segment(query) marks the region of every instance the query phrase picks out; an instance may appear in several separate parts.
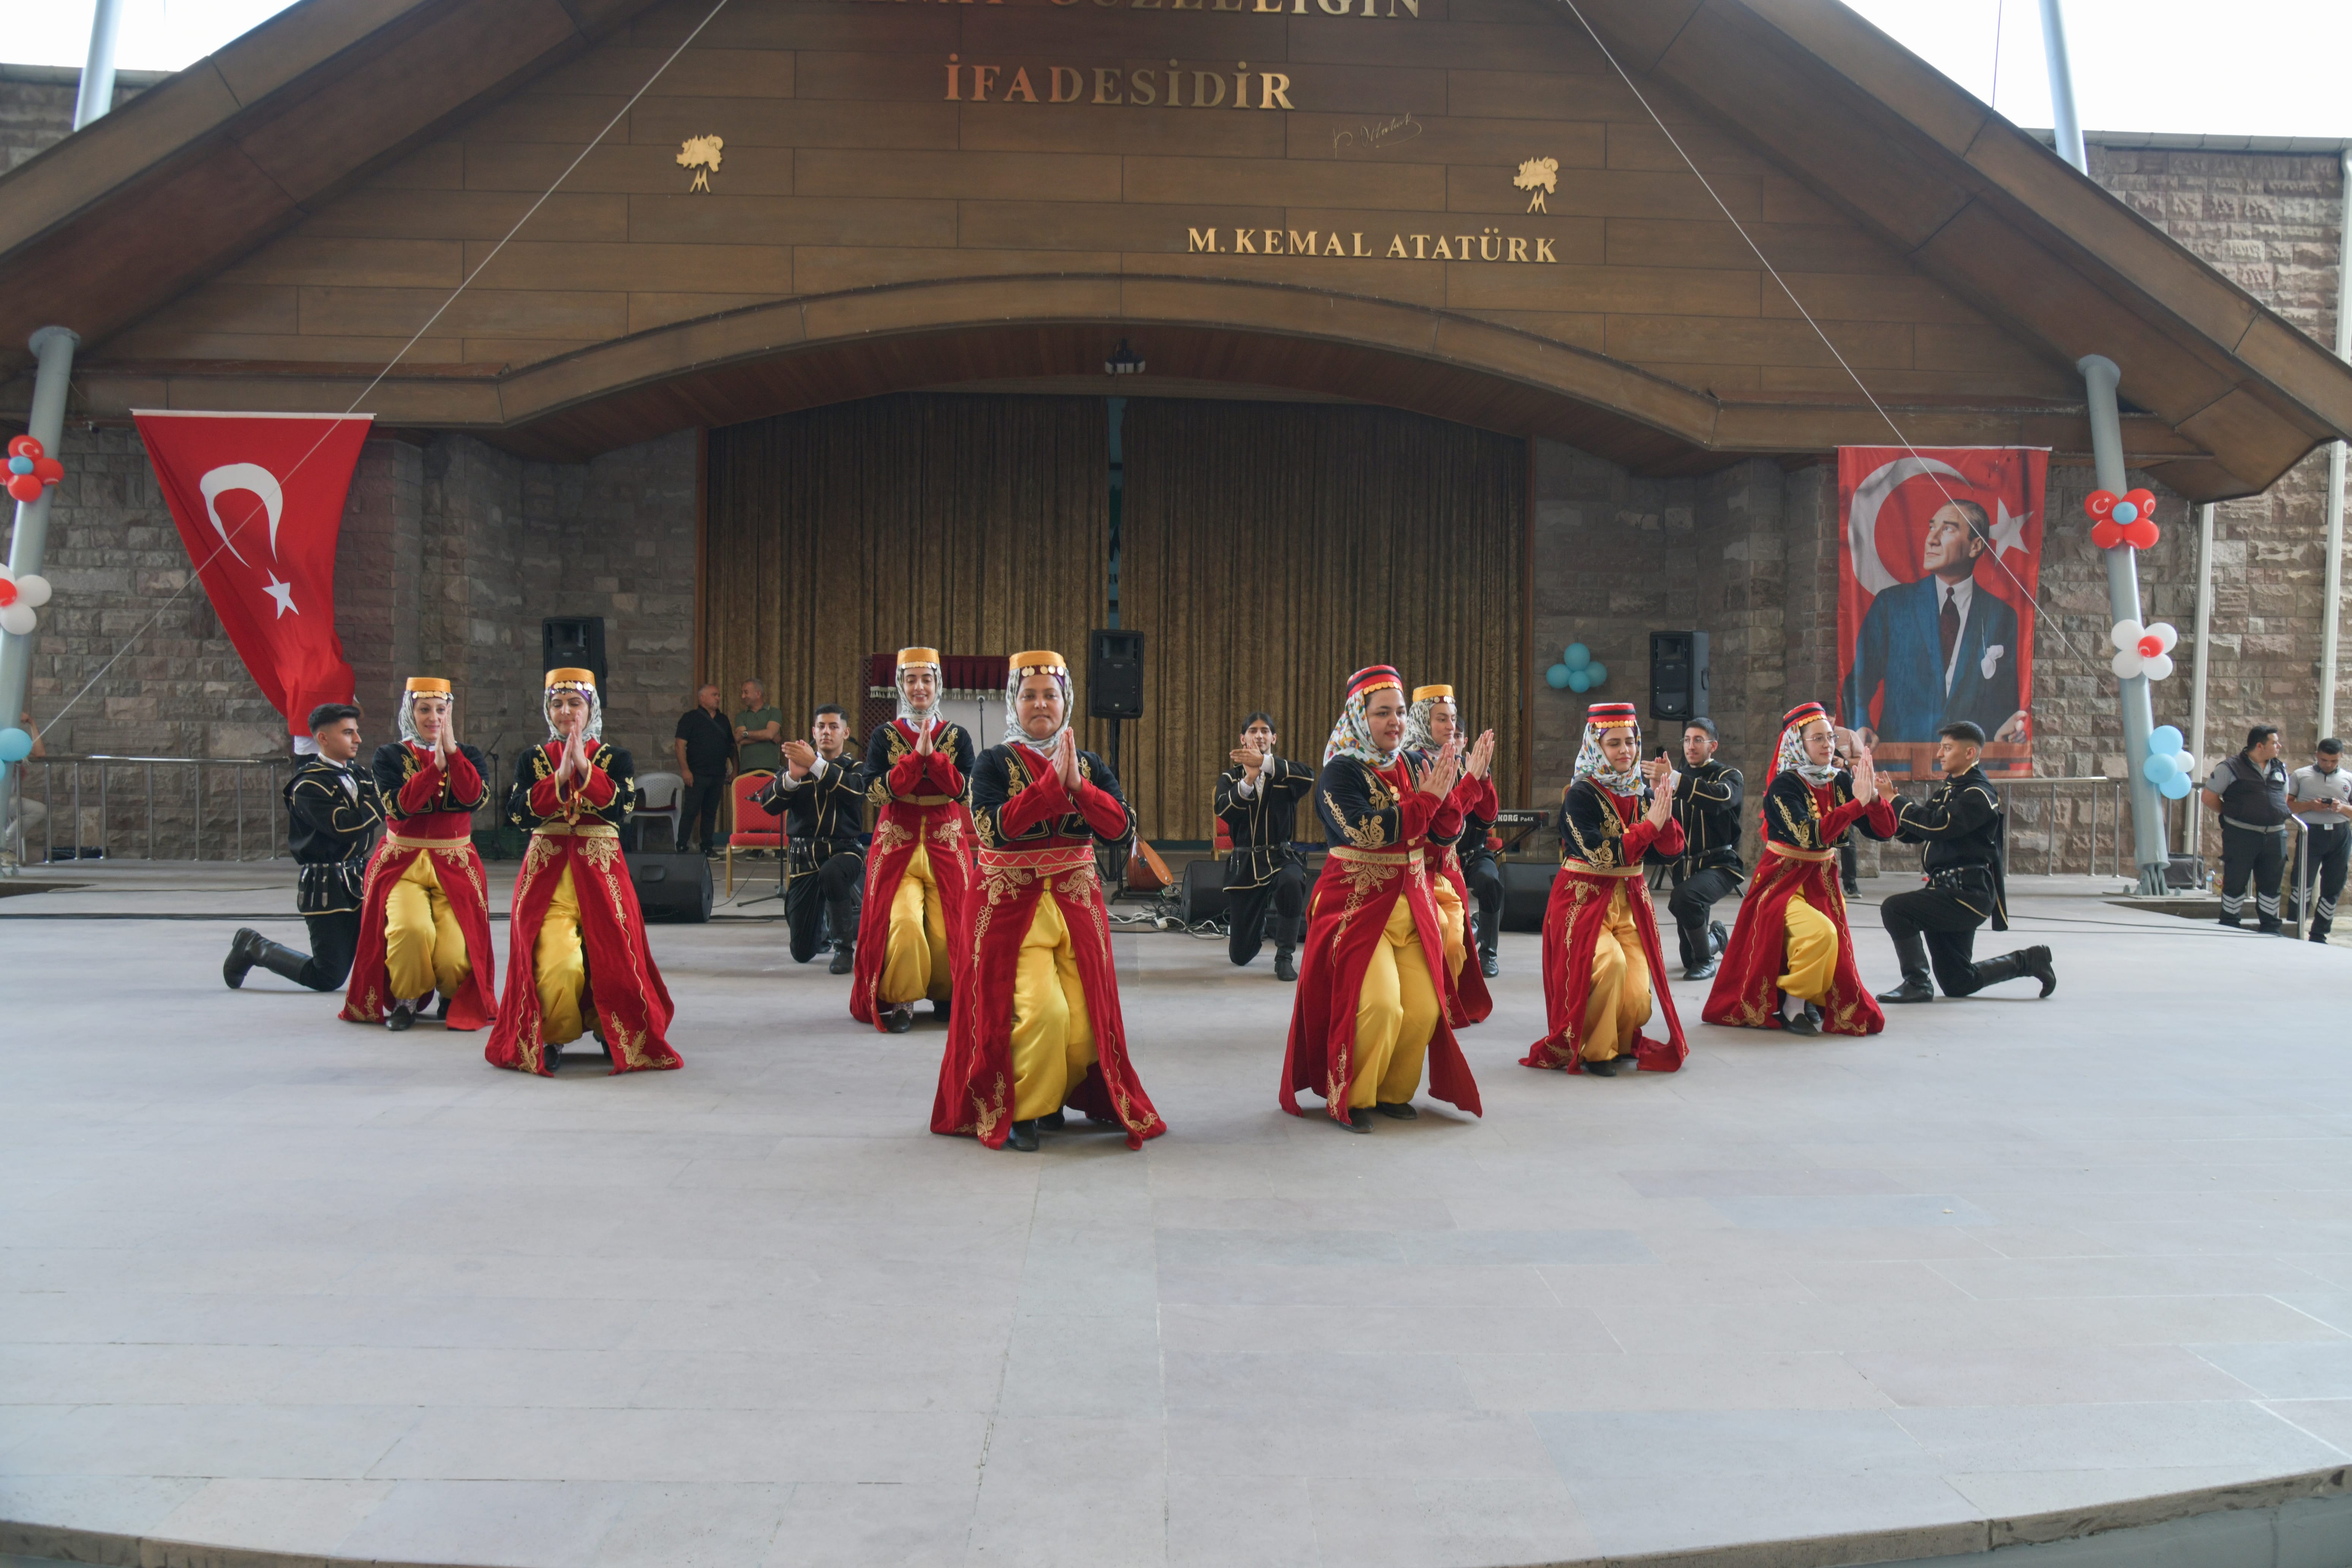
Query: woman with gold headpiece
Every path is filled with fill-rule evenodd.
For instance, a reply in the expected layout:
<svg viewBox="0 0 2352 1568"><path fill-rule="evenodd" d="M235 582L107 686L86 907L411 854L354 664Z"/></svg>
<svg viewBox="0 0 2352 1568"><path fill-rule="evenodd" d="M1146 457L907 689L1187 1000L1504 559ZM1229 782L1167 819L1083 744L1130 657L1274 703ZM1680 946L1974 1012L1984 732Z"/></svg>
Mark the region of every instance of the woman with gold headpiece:
<svg viewBox="0 0 2352 1568"><path fill-rule="evenodd" d="M1784 1030L1796 1035L1874 1035L1883 1028L1884 1016L1859 978L1836 862L1839 845L1851 828L1880 841L1895 837L1898 824L1866 750L1857 746L1852 773L1837 767L1835 730L1821 704L1808 701L1786 714L1761 809L1764 852L1740 910L1702 1016L1706 1023Z"/></svg>
<svg viewBox="0 0 2352 1568"><path fill-rule="evenodd" d="M1095 845L1126 842L1134 826L1115 775L1098 756L1079 749L1068 723L1074 704L1067 662L1056 652L1039 650L1014 655L1006 679L1006 742L979 754L971 779L979 880L972 894L966 1004L955 1011L930 1123L935 1133L972 1133L988 1146L1035 1151L1040 1130L1060 1130L1066 1106L1123 1132L1130 1149L1166 1131L1129 1061L1111 949L1108 910L1095 862Z"/></svg>
<svg viewBox="0 0 2352 1568"><path fill-rule="evenodd" d="M1462 742L1455 694L1451 685L1429 685L1413 690L1405 732L1405 756L1412 768L1423 769L1443 752L1459 758L1460 773L1454 788L1433 820L1428 832L1427 869L1443 925L1447 1018L1455 1029L1480 1022L1492 1014L1493 1003L1479 963L1469 961L1474 944L1469 918L1470 900L1458 849L1475 820L1481 838L1494 819L1495 795L1487 774L1494 749L1494 731L1488 731L1466 746Z"/></svg>
<svg viewBox="0 0 2352 1568"><path fill-rule="evenodd" d="M1542 937L1548 1030L1521 1065L1615 1077L1628 1061L1641 1071L1675 1072L1687 1057L1687 1047L1671 994L1654 986L1664 960L1654 910L1643 869L1643 856L1653 848L1668 857L1681 853L1685 832L1672 814L1675 774L1664 758L1642 764L1637 713L1632 703L1613 702L1591 706L1572 782L1564 793L1559 822L1563 862L1552 888ZM1662 1007L1666 1038L1652 1039L1640 1031Z"/></svg>
<svg viewBox="0 0 2352 1568"><path fill-rule="evenodd" d="M853 1017L887 1032L904 1033L913 1023L913 1002L928 997L935 1018L949 1016L960 972L954 952L966 921L971 883L970 814L964 802L975 754L971 736L940 714L942 663L934 648L901 648L897 660L898 713L873 731L863 760L863 792L877 816L867 858L864 899L856 941L850 1006Z"/></svg>
<svg viewBox="0 0 2352 1568"><path fill-rule="evenodd" d="M674 1006L647 944L643 918L621 849L620 829L634 811L636 791L629 752L603 741L601 704L592 671L565 668L547 671L544 706L551 739L520 757L509 804L509 821L531 833L511 904L508 980L498 1022L485 1054L491 1065L551 1077L564 1046L593 1031L615 1073L675 1068L681 1059L665 1038Z"/></svg>
<svg viewBox="0 0 2352 1568"><path fill-rule="evenodd" d="M397 717L401 739L377 748L371 767L387 810L387 832L370 864L363 894L360 943L341 1017L404 1031L437 993L438 1014L451 1029L470 1030L489 1026L497 1012L494 946L488 918L486 873L471 837L473 815L487 796L488 763L479 750L457 742L452 688L446 679L417 676L407 680Z"/></svg>
<svg viewBox="0 0 2352 1568"><path fill-rule="evenodd" d="M1392 667L1362 669L1349 679L1344 707L1328 742L1314 795L1330 850L1313 896L1279 1098L1283 1109L1300 1116L1299 1090L1322 1096L1328 1115L1356 1132L1370 1132L1372 1112L1411 1121L1425 1060L1431 1094L1475 1114L1482 1110L1476 1086L1445 1016L1444 929L1427 868L1427 834L1458 779L1458 758L1449 746L1416 773L1402 757L1407 706L1402 679Z"/></svg>

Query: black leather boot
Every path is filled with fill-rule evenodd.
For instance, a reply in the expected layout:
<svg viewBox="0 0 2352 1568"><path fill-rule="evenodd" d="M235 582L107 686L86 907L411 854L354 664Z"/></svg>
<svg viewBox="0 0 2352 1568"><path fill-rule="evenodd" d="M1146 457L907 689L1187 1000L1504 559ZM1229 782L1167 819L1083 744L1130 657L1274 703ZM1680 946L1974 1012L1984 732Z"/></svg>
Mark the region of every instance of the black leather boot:
<svg viewBox="0 0 2352 1568"><path fill-rule="evenodd" d="M833 956L828 967L828 973L836 975L849 974L855 970L854 943L846 941L838 941L834 943Z"/></svg>
<svg viewBox="0 0 2352 1568"><path fill-rule="evenodd" d="M856 937L858 929L859 901L855 895L835 898L828 903L828 921L832 929L834 954L828 972L835 974L848 974L854 970Z"/></svg>
<svg viewBox="0 0 2352 1568"><path fill-rule="evenodd" d="M311 960L308 954L257 936L254 940L258 949L254 961L257 966L297 984L309 985L306 976L311 969Z"/></svg>
<svg viewBox="0 0 2352 1568"><path fill-rule="evenodd" d="M1277 917L1273 920L1276 943L1275 975L1279 982L1295 982L1297 977L1295 957L1295 949L1299 934L1298 927L1304 922L1300 920Z"/></svg>
<svg viewBox="0 0 2352 1568"><path fill-rule="evenodd" d="M1923 935L1916 931L1890 931L1902 969L1902 982L1896 988L1876 995L1879 1002L1891 1004L1932 1003L1936 994L1930 977L1929 961Z"/></svg>
<svg viewBox="0 0 2352 1568"><path fill-rule="evenodd" d="M1040 1147L1035 1121L1014 1121L1012 1125L1008 1140L1009 1146L1020 1152L1034 1152Z"/></svg>
<svg viewBox="0 0 2352 1568"><path fill-rule="evenodd" d="M259 933L248 928L240 928L234 933L230 949L223 966L223 977L229 989L240 988L248 971L261 961L262 951L269 944Z"/></svg>

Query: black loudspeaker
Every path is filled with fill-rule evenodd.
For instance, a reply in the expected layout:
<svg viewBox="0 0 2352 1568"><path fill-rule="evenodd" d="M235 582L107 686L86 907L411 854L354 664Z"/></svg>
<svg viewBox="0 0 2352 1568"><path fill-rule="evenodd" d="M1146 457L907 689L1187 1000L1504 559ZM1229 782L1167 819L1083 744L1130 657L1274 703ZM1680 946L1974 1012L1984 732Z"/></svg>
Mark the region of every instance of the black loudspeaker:
<svg viewBox="0 0 2352 1568"><path fill-rule="evenodd" d="M1089 717L1100 719L1131 720L1144 716L1143 672L1144 636L1141 632L1097 629L1091 633L1087 691Z"/></svg>
<svg viewBox="0 0 2352 1568"><path fill-rule="evenodd" d="M1500 926L1507 931L1541 932L1557 868L1538 862L1504 861L1500 867L1505 891Z"/></svg>
<svg viewBox="0 0 2352 1568"><path fill-rule="evenodd" d="M709 859L699 853L637 853L625 856L638 900L646 921L700 922L708 921L713 905L713 880Z"/></svg>
<svg viewBox="0 0 2352 1568"><path fill-rule="evenodd" d="M1694 718L1709 716L1708 634L1702 631L1673 631L1650 633L1651 717L1684 725Z"/></svg>
<svg viewBox="0 0 2352 1568"><path fill-rule="evenodd" d="M592 671L601 700L610 702L605 648L605 622L602 616L547 617L542 620L542 668L580 668Z"/></svg>
<svg viewBox="0 0 2352 1568"><path fill-rule="evenodd" d="M1223 881L1226 867L1222 858L1211 857L1193 860L1187 865L1182 877L1180 907L1181 917L1188 926L1223 917L1226 911L1226 897Z"/></svg>

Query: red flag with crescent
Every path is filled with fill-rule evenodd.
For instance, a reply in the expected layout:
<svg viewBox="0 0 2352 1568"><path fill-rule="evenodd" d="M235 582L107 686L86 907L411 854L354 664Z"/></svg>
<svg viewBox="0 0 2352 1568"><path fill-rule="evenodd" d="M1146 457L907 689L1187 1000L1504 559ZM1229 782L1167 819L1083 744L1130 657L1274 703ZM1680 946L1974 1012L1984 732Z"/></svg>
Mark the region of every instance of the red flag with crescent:
<svg viewBox="0 0 2352 1568"><path fill-rule="evenodd" d="M308 741L307 715L318 703L352 701L355 680L335 630L333 584L337 542L352 476L373 416L133 411L134 419L180 536L227 635L259 689L287 721L290 734Z"/></svg>
<svg viewBox="0 0 2352 1568"><path fill-rule="evenodd" d="M2013 447L1916 448L1896 447L1839 448L1838 711L1843 724L1869 731L1878 764L1923 777L1932 772L1937 730L1962 719L1979 724L1990 741L1982 763L1992 774L2031 773L2032 660L2048 450Z"/></svg>

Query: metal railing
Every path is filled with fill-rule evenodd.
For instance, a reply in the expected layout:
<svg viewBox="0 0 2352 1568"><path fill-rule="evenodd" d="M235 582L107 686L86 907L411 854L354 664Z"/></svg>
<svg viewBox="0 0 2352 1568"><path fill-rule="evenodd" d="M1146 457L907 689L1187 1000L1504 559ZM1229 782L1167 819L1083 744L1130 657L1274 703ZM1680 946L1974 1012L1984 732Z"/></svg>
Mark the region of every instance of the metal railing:
<svg viewBox="0 0 2352 1568"><path fill-rule="evenodd" d="M1992 778L1989 781L2000 791L2006 820L2003 846L2003 874L2137 876L2131 841L2128 781L2102 775L2090 776ZM2188 809L2189 803L2164 802L2168 844L2177 837L2176 809ZM1920 795L1940 780L1911 780L1901 786Z"/></svg>
<svg viewBox="0 0 2352 1568"><path fill-rule="evenodd" d="M20 762L9 770L16 800L44 805L43 820L21 836L24 863L82 858L216 860L277 859L286 853L286 820L280 792L296 763L292 758L206 759L107 754L54 755ZM11 840L20 837L21 809L11 809Z"/></svg>

